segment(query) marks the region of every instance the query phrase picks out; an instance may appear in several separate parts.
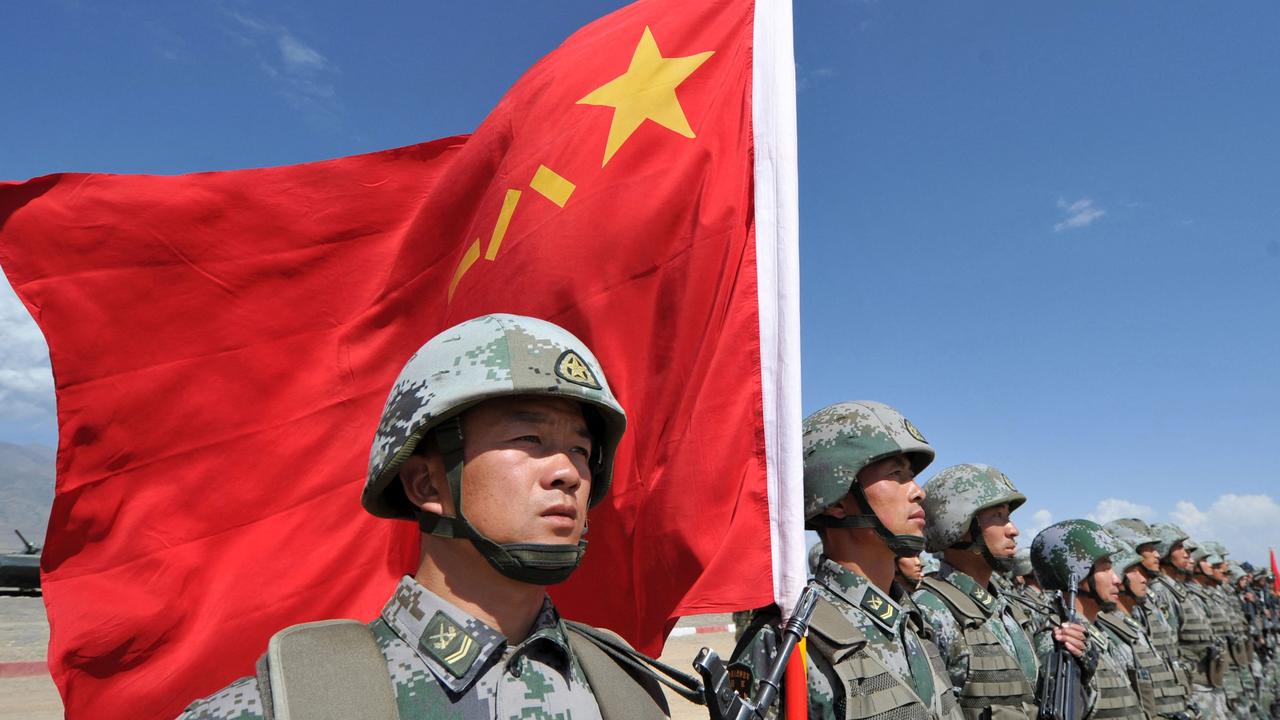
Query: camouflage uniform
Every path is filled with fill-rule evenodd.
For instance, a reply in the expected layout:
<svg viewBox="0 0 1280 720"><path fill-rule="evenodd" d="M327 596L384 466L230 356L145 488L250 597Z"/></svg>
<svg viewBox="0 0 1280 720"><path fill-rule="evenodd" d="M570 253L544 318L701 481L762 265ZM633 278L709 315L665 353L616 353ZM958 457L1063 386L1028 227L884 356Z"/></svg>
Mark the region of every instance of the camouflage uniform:
<svg viewBox="0 0 1280 720"><path fill-rule="evenodd" d="M914 597L934 633L966 718L1035 716L1034 691L1039 663L1032 643L1024 628L1034 623L1018 604L1011 604L994 584L983 588L971 577L955 568L943 558L936 576L926 579ZM982 553L994 570L1001 570L976 532L976 514L987 508L1008 504L1010 513L1026 500L1003 473L988 465L958 465L942 470L926 484L926 541L929 552L941 553L949 549ZM973 534L967 544L963 539L971 530Z"/></svg>
<svg viewBox="0 0 1280 720"><path fill-rule="evenodd" d="M1201 597L1191 591L1193 583L1188 580L1176 580L1163 574L1151 580L1148 597L1177 632L1179 660L1191 680L1191 700L1203 718L1228 719L1229 715L1221 680L1213 670L1221 652L1209 623L1209 611ZM1170 524L1152 524L1151 529L1160 539L1157 548L1165 567L1169 567L1169 556L1175 546L1188 540L1189 536L1178 527Z"/></svg>
<svg viewBox="0 0 1280 720"><path fill-rule="evenodd" d="M960 716L936 646L928 640L927 629L902 590L896 583L887 597L866 579L824 556L812 583L830 611L825 618L816 611L808 638L808 717L812 720L842 720L847 717L928 718L959 720ZM740 691L754 691L754 683L770 665L780 639L773 622L762 624L754 635L736 648L730 671ZM850 695L842 666L850 661L873 668L859 688L868 694L882 688L887 702L899 705L873 709L864 697ZM858 639L850 643L848 629L857 630Z"/></svg>
<svg viewBox="0 0 1280 720"><path fill-rule="evenodd" d="M1009 592L1004 593L1008 600L1021 606L1029 620L1023 626L1028 637L1034 637L1040 630L1049 625L1056 614L1049 599L1043 591L1035 586L1025 582L1020 585L1011 583ZM1029 576L1034 578L1034 570L1030 557L1029 548L1022 548L1015 553L1012 575L1025 578Z"/></svg>
<svg viewBox="0 0 1280 720"><path fill-rule="evenodd" d="M575 646L546 595L528 636L512 647L500 633L406 576L365 637L380 651L392 686L352 683L355 693L344 695L329 688L347 689L343 677L379 680L383 665L354 645L333 641L296 645L303 649L292 654L283 651L282 636L321 638L315 626L294 626L277 635L260 664L258 677L245 678L187 708L182 720L249 720L272 716L272 697L288 697L289 709L346 703L368 708L381 701L389 714L392 701L401 719L555 718L564 720L601 717L600 705L625 699L634 716L666 716L666 703L651 676L637 675L617 657L632 652L618 639L614 654L584 640ZM464 460L461 414L488 399L506 396L560 397L578 404L591 437L589 506L598 505L610 488L613 460L627 421L596 360L583 343L564 329L542 320L512 315L486 315L456 325L428 341L409 359L390 390L373 443L361 505L374 516L417 521L422 531L456 542L470 542L498 574L529 585L546 585L565 579L579 563L586 544L496 543L470 523L461 504ZM409 501L400 480L400 468L428 436L443 462L455 513L447 517L422 510ZM288 673L312 680L282 690L275 681ZM589 685L595 667L612 686ZM347 661L358 656L367 657L373 667ZM390 688L395 696L374 696Z"/></svg>
<svg viewBox="0 0 1280 720"><path fill-rule="evenodd" d="M1083 584L1082 594L1091 598L1101 612L1107 612L1106 602L1098 595L1094 582L1098 563L1109 559L1123 550L1113 537L1094 521L1073 519L1054 523L1040 532L1032 542L1031 554L1036 573L1047 591L1074 592ZM1082 679L1087 684L1085 719L1119 718L1142 720L1145 716L1141 702L1132 684L1121 654L1098 624L1084 617L1061 619L1079 623L1086 628L1090 658L1081 660ZM1050 629L1037 635L1037 647L1046 654L1054 651L1054 642Z"/></svg>
<svg viewBox="0 0 1280 720"><path fill-rule="evenodd" d="M962 720L938 653L918 615L906 605L907 597L895 582L885 594L867 579L823 555L809 585L819 592L807 639L809 718L837 720L849 718L884 720ZM823 534L849 528L873 529L884 544L883 551L905 554L922 549L923 540L917 536L893 534L882 524L862 490L857 474L873 462L904 455L916 474L931 462L935 453L913 425L891 407L868 400L833 404L804 420L804 486L806 526ZM743 693L754 692L757 680L773 663L779 641L777 610L760 612L732 654L729 670L735 689ZM823 514L826 509L851 494L863 504L867 514L836 518Z"/></svg>
<svg viewBox="0 0 1280 720"><path fill-rule="evenodd" d="M390 672L400 717L404 720L490 720L497 718L516 720L532 717L575 719L600 717L600 711L578 661L569 650L565 627L548 598L526 639L512 647L500 633L422 587L406 575L376 621L370 624ZM179 720L266 720L256 678L251 675L188 707Z"/></svg>

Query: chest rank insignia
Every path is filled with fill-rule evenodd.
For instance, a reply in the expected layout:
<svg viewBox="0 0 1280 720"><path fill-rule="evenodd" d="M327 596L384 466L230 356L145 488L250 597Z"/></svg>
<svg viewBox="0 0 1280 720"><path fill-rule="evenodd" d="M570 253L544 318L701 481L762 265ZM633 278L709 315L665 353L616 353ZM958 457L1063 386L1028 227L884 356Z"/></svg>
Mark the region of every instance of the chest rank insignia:
<svg viewBox="0 0 1280 720"><path fill-rule="evenodd" d="M991 594L981 587L976 587L970 596L980 604L985 611L989 611L992 609L995 599Z"/></svg>
<svg viewBox="0 0 1280 720"><path fill-rule="evenodd" d="M480 647L471 634L442 612L437 611L427 624L419 640L419 647L445 667L450 673L459 678L464 676L479 653Z"/></svg>
<svg viewBox="0 0 1280 720"><path fill-rule="evenodd" d="M875 622L888 630L892 630L897 623L900 613L893 603L883 596L874 588L868 586L859 607L870 615Z"/></svg>
<svg viewBox="0 0 1280 720"><path fill-rule="evenodd" d="M594 375L589 365L573 350L566 350L557 360L555 366L556 375L569 382L593 389L600 390L601 386Z"/></svg>
<svg viewBox="0 0 1280 720"><path fill-rule="evenodd" d="M1123 619L1127 625L1136 630L1141 630L1142 628L1140 624L1135 620L1131 617L1127 616Z"/></svg>

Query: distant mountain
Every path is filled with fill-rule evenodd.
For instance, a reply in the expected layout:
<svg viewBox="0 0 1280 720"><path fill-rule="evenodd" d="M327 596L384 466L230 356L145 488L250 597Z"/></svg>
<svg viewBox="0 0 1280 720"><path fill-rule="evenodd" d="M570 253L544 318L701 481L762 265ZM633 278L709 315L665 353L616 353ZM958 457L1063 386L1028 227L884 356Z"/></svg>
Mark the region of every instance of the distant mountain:
<svg viewBox="0 0 1280 720"><path fill-rule="evenodd" d="M22 445L0 442L0 552L18 549L22 546L12 529L19 530L34 543L43 544L54 492L55 470L55 449L41 445Z"/></svg>

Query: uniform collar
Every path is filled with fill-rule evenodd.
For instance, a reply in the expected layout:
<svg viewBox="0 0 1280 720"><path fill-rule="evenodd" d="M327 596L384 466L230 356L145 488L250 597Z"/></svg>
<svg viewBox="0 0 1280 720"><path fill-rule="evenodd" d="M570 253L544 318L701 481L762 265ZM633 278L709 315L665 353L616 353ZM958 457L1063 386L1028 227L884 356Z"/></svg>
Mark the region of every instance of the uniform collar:
<svg viewBox="0 0 1280 720"><path fill-rule="evenodd" d="M889 633L896 635L896 628L906 612L895 598L903 592L895 582L888 593L883 592L870 583L867 578L851 571L829 558L824 558L815 575L815 580L836 595L864 613L873 623Z"/></svg>
<svg viewBox="0 0 1280 720"><path fill-rule="evenodd" d="M456 693L466 692L483 673L499 660L511 665L532 647L545 648L552 658L567 668L570 656L566 636L558 614L547 597L527 639L513 648L509 648L505 637L499 632L422 586L411 576L403 576L395 592L382 611L381 617L430 670L440 683Z"/></svg>

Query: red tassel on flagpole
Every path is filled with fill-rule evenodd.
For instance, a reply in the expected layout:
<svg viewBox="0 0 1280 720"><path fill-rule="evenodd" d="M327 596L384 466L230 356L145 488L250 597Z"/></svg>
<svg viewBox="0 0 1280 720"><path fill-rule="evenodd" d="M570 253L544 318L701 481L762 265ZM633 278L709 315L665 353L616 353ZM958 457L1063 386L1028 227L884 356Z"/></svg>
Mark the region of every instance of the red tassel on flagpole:
<svg viewBox="0 0 1280 720"><path fill-rule="evenodd" d="M1280 594L1280 568L1278 568L1274 549L1269 549L1271 567L1273 575L1273 591Z"/></svg>
<svg viewBox="0 0 1280 720"><path fill-rule="evenodd" d="M807 680L806 639L802 637L789 659L784 678L783 692L785 720L806 720L808 704L807 699Z"/></svg>

